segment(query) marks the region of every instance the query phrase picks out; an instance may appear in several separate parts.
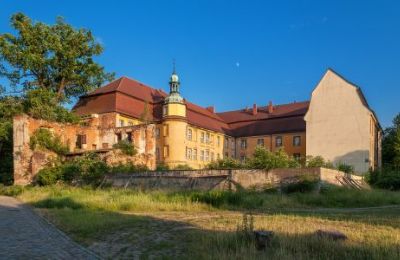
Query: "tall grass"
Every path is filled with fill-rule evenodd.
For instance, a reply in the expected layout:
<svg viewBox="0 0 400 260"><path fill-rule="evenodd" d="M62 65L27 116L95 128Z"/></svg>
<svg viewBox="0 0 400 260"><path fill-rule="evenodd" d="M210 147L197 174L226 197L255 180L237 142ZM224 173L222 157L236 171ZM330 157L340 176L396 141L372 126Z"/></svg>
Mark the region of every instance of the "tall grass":
<svg viewBox="0 0 400 260"><path fill-rule="evenodd" d="M340 211L333 209L326 211L313 211L320 207L362 207L395 204L400 205L400 193L376 190L368 191L361 191L330 187L324 189L319 193L298 193L282 194L275 192L257 192L193 191L189 192L175 191L149 191L110 189L95 190L91 188L80 188L55 185L57 186L19 188L14 192L8 188L7 192L38 208L39 211L76 240L88 246L101 244L106 246L94 250L105 258L125 258L164 258L223 259L258 259L262 258L279 259L400 259L400 208L387 208L363 211ZM252 240L243 238L237 228L241 224L242 213L249 211L254 212L254 229L272 230L276 235L267 251L257 251ZM344 232L348 237L348 241L336 242L318 238L312 234L318 229L335 229ZM172 255L169 248L184 248L182 255ZM299 210L305 208L312 209L306 212ZM121 243L127 246L121 251Z"/></svg>

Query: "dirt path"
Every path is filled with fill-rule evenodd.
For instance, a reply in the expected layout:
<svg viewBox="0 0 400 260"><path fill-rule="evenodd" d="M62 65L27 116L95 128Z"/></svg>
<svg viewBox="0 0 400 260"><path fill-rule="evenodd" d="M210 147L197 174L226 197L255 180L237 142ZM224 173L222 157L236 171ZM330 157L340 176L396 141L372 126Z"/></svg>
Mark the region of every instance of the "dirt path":
<svg viewBox="0 0 400 260"><path fill-rule="evenodd" d="M96 255L76 243L70 239L63 233L34 213L29 207L25 206L17 200L11 197L0 196L0 259L100 259Z"/></svg>

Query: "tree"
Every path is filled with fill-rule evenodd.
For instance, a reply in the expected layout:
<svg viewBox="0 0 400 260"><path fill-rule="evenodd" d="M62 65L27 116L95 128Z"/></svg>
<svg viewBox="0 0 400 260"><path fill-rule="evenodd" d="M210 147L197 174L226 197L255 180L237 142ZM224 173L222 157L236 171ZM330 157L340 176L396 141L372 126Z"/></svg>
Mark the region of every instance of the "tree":
<svg viewBox="0 0 400 260"><path fill-rule="evenodd" d="M86 93L98 87L105 82L113 79L114 74L105 72L103 67L94 61L93 57L102 54L103 48L95 40L91 32L85 29L75 29L70 25L65 23L62 18L57 18L56 24L52 25L48 25L40 22L34 22L28 17L21 13L17 13L11 17L11 25L17 32L17 36L8 33L0 35L0 77L5 77L9 79L11 86L20 91L25 91L31 89L45 89L56 94L58 101L69 101L72 97L76 97Z"/></svg>
<svg viewBox="0 0 400 260"><path fill-rule="evenodd" d="M39 22L34 22L28 17L21 13L17 13L11 17L11 24L17 35L6 33L0 35L0 76L8 79L12 90L0 86L0 182L11 183L12 179L13 154L12 120L15 115L25 113L35 118L61 122L77 122L79 118L62 106L66 102L70 102L73 98L86 93L100 86L105 82L113 79L114 74L105 72L103 67L96 63L93 58L101 54L103 49L95 40L91 32L84 29L76 29L66 23L59 17L54 25L49 25Z"/></svg>
<svg viewBox="0 0 400 260"><path fill-rule="evenodd" d="M384 130L382 145L382 153L383 165L386 167L391 167L395 168L400 169L400 112L393 120L393 126L388 128Z"/></svg>

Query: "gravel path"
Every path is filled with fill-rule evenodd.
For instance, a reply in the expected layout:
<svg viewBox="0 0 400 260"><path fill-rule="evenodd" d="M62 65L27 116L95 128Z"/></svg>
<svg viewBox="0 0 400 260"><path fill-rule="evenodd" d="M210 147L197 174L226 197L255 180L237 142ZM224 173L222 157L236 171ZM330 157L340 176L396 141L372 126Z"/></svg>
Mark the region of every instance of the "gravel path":
<svg viewBox="0 0 400 260"><path fill-rule="evenodd" d="M32 211L29 207L24 205L19 201L11 197L0 196L0 259L100 259L96 255L74 242L64 234Z"/></svg>

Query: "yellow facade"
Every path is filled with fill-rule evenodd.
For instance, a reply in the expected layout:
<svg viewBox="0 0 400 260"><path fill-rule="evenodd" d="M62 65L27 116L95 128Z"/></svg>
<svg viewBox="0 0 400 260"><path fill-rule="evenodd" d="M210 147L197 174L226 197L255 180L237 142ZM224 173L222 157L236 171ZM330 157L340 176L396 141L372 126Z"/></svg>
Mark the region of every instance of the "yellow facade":
<svg viewBox="0 0 400 260"><path fill-rule="evenodd" d="M165 107L162 109L164 109L163 114L165 116L175 116L186 117L186 108L185 104L177 103L171 103L163 106Z"/></svg>
<svg viewBox="0 0 400 260"><path fill-rule="evenodd" d="M120 127L127 126L138 125L144 123L140 120L132 117L125 116L120 114L117 114L116 119L116 126Z"/></svg>
<svg viewBox="0 0 400 260"><path fill-rule="evenodd" d="M262 146L266 148L270 151L276 151L280 149L284 149L287 154L294 157L299 158L299 157L304 158L306 155L306 135L303 131L298 133L290 133L269 135L257 136L246 137L236 138L236 158L242 160L246 158L250 158L253 154L257 146Z"/></svg>

